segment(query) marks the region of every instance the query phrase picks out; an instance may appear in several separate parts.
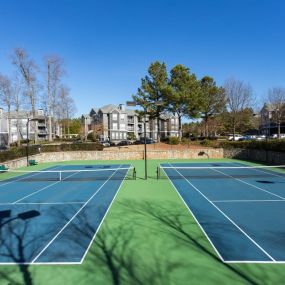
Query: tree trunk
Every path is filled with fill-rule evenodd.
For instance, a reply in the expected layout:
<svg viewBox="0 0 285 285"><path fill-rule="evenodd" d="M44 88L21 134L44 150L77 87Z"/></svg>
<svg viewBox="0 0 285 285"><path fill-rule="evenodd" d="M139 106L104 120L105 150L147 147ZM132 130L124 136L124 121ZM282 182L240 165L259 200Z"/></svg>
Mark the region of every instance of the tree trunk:
<svg viewBox="0 0 285 285"><path fill-rule="evenodd" d="M20 125L18 112L17 110L17 146L19 147L21 143L21 139L20 128L19 123Z"/></svg>
<svg viewBox="0 0 285 285"><path fill-rule="evenodd" d="M179 140L181 143L182 139L182 126L181 119L181 115L178 116L178 121L179 127L178 125L179 132L178 136L179 134Z"/></svg>
<svg viewBox="0 0 285 285"><path fill-rule="evenodd" d="M8 146L10 146L11 142L11 115L10 108L8 108Z"/></svg>
<svg viewBox="0 0 285 285"><path fill-rule="evenodd" d="M278 125L278 139L282 138L281 137L281 131L280 124L280 120L278 117L277 127Z"/></svg>
<svg viewBox="0 0 285 285"><path fill-rule="evenodd" d="M159 144L160 140L160 122L159 117L155 120L157 120L157 141Z"/></svg>
<svg viewBox="0 0 285 285"><path fill-rule="evenodd" d="M208 119L206 116L204 120L205 122L205 137L208 138L209 136L208 120Z"/></svg>
<svg viewBox="0 0 285 285"><path fill-rule="evenodd" d="M51 142L52 142L53 138L52 140L52 123L51 116L52 115L48 114L48 141Z"/></svg>

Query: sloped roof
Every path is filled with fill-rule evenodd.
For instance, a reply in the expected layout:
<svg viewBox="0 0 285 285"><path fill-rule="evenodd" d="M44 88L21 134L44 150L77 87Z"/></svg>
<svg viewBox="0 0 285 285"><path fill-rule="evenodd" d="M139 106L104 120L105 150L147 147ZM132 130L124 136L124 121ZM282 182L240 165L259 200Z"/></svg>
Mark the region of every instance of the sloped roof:
<svg viewBox="0 0 285 285"><path fill-rule="evenodd" d="M98 113L99 108L94 107L92 108L91 109L90 114L93 110L95 113Z"/></svg>
<svg viewBox="0 0 285 285"><path fill-rule="evenodd" d="M132 116L136 115L136 111L131 109L126 109L127 116L128 115Z"/></svg>
<svg viewBox="0 0 285 285"><path fill-rule="evenodd" d="M113 111L113 110L117 110L118 112L122 112L121 111L118 107L118 106L111 104L107 104L109 105L105 105L100 108L99 109L104 113L109 113Z"/></svg>

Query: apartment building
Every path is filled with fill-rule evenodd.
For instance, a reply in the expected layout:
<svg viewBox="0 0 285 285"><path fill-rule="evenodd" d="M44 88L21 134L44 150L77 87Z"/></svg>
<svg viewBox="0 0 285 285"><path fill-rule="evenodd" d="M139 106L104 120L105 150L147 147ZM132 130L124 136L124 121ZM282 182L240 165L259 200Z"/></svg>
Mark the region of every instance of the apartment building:
<svg viewBox="0 0 285 285"><path fill-rule="evenodd" d="M10 143L17 142L18 139L23 140L27 139L27 126L28 118L32 118L29 112L25 111L11 111L9 116L8 112L4 112L2 108L0 108L0 146L7 146L10 140ZM46 118L42 109L39 109L36 115L37 121L29 121L28 132L28 138L34 141L37 132L37 141L46 140L48 136ZM10 125L10 131L9 128L9 123Z"/></svg>
<svg viewBox="0 0 285 285"><path fill-rule="evenodd" d="M283 106L282 110L277 109L272 106L271 104L265 103L263 107L260 112L260 130L262 134L269 136L273 135L278 133L278 127L280 127L280 131L281 133L285 133L285 106Z"/></svg>
<svg viewBox="0 0 285 285"><path fill-rule="evenodd" d="M84 130L84 134L94 131L100 140L108 140L115 143L128 139L140 139L144 137L144 118L139 116L135 110L126 108L124 104L116 105L111 104L98 108L92 108L88 114L82 116L82 129ZM178 136L178 120L177 116L169 113L164 113L160 119L150 119L147 115L146 120L146 137L157 140L158 123L159 125L161 138L165 138L169 136Z"/></svg>

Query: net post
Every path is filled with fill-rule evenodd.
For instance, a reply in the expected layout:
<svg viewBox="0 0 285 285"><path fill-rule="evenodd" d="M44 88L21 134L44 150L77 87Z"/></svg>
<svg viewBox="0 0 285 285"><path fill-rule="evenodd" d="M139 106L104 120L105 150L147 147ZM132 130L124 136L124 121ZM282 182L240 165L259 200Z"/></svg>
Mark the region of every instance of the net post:
<svg viewBox="0 0 285 285"><path fill-rule="evenodd" d="M63 172L59 171L59 181L62 181L62 173Z"/></svg>
<svg viewBox="0 0 285 285"><path fill-rule="evenodd" d="M133 180L136 180L136 168L134 166L133 171Z"/></svg>
<svg viewBox="0 0 285 285"><path fill-rule="evenodd" d="M157 175L157 181L159 179L160 175L160 169L158 165L157 167L157 171L156 169Z"/></svg>

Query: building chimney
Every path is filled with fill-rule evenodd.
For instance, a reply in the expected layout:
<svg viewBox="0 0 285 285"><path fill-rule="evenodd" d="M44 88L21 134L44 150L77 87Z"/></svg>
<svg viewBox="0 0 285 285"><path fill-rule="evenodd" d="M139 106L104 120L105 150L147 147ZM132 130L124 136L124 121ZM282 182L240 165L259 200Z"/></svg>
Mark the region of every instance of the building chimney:
<svg viewBox="0 0 285 285"><path fill-rule="evenodd" d="M43 116L44 114L44 113L43 109L38 109L38 116Z"/></svg>
<svg viewBox="0 0 285 285"><path fill-rule="evenodd" d="M125 105L123 104L119 104L119 108L121 111L125 111Z"/></svg>

